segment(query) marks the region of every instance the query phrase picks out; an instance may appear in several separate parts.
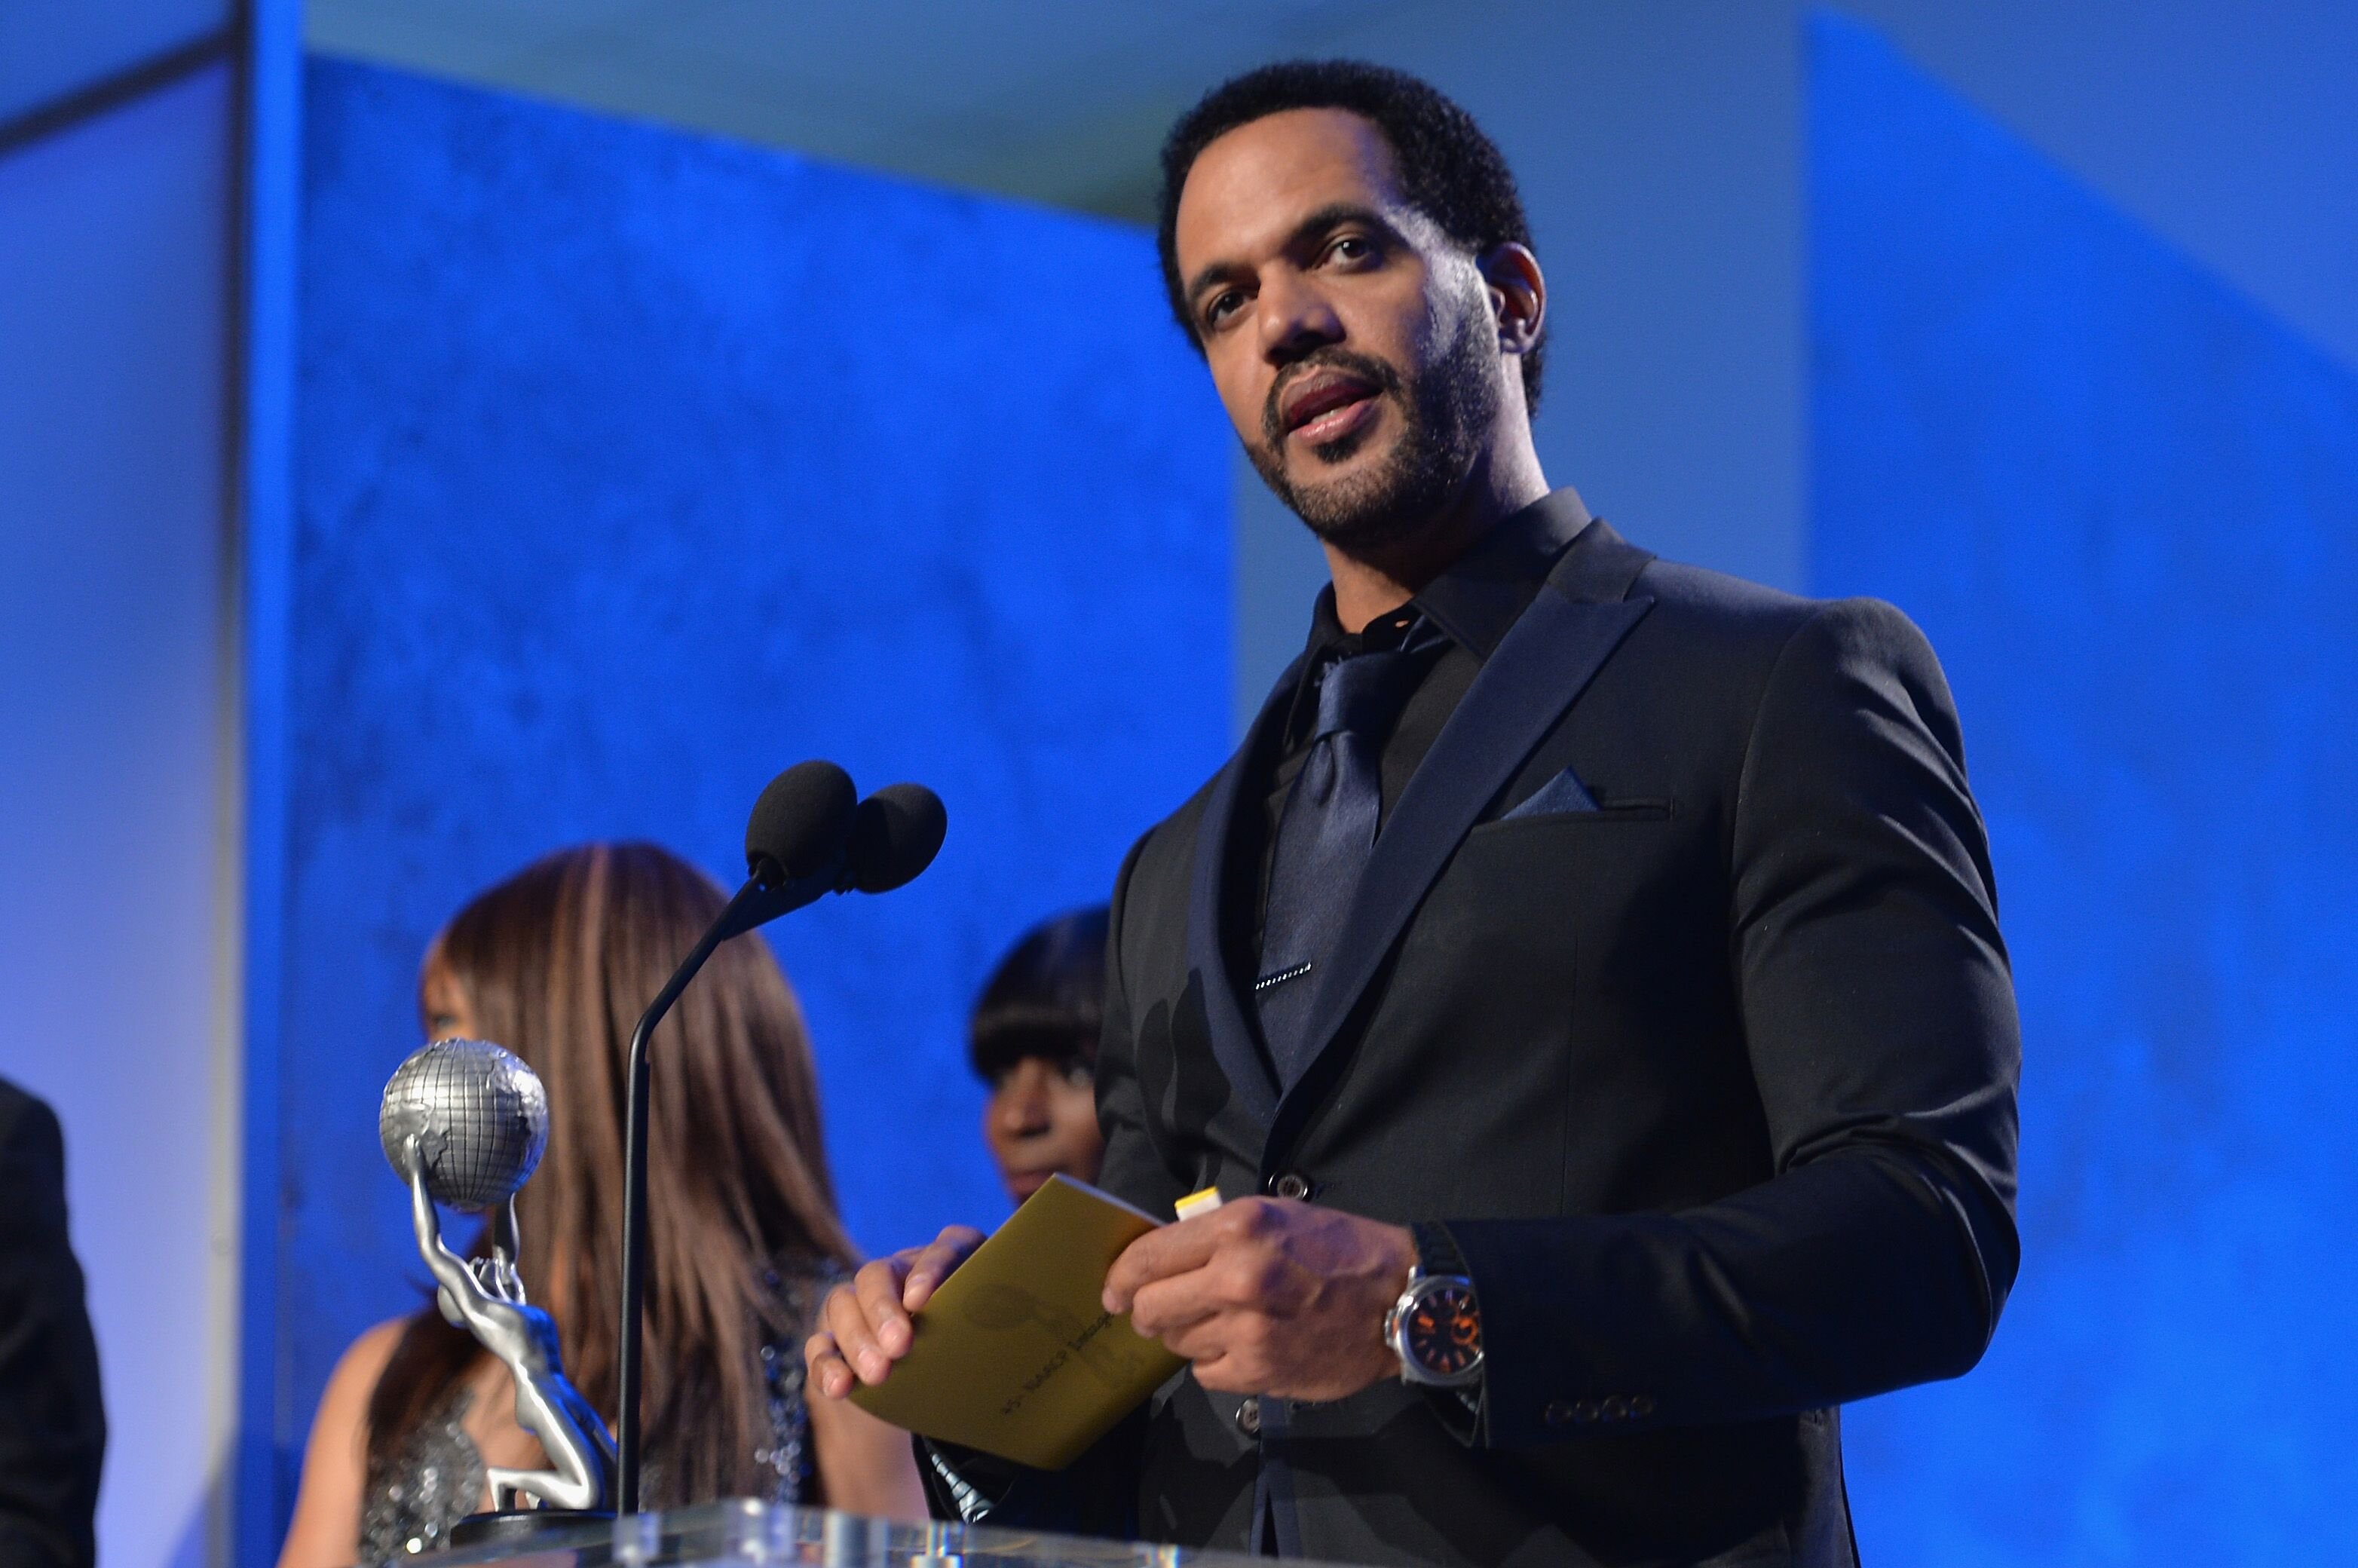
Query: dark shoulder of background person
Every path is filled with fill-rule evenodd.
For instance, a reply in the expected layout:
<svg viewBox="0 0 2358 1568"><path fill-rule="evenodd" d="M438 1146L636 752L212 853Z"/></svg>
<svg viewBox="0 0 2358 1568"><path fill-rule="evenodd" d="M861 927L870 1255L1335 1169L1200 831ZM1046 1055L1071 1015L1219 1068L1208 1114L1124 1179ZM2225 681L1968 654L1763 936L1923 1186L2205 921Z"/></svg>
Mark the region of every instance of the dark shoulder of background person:
<svg viewBox="0 0 2358 1568"><path fill-rule="evenodd" d="M94 1562L93 1520L105 1435L97 1354L85 1306L83 1276L69 1243L62 1133L47 1104L0 1079L0 1568L86 1568Z"/></svg>

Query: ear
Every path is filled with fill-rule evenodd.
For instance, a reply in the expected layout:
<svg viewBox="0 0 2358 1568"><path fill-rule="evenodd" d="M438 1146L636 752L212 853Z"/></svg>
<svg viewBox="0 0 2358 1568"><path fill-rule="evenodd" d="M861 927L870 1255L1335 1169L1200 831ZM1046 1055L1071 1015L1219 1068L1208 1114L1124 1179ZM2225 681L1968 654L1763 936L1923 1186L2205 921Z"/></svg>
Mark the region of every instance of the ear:
<svg viewBox="0 0 2358 1568"><path fill-rule="evenodd" d="M1498 330L1501 351L1520 355L1537 344L1543 330L1547 287L1537 258L1526 245L1508 241L1494 247L1477 260Z"/></svg>

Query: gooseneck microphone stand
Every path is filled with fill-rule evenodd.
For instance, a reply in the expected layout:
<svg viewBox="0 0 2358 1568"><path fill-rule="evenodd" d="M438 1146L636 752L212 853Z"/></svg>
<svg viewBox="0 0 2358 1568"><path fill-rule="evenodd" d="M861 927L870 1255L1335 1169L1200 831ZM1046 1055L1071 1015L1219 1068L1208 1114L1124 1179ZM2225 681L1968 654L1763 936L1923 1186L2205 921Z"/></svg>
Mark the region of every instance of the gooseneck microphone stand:
<svg viewBox="0 0 2358 1568"><path fill-rule="evenodd" d="M630 1043L628 1063L622 1315L618 1363L617 1512L637 1513L642 1466L640 1408L643 1379L643 1309L647 1238L648 1119L651 1078L647 1047L654 1030L720 943L839 889L845 855L838 849L832 863L816 875L788 880L773 860L766 862L741 889L642 1015Z"/></svg>
<svg viewBox="0 0 2358 1568"><path fill-rule="evenodd" d="M616 1505L620 1515L638 1513L643 1461L640 1409L644 1380L643 1335L648 1196L649 1047L653 1033L719 944L832 892L883 892L903 885L929 866L943 843L947 820L939 796L921 785L898 783L859 801L849 776L830 762L800 763L773 780L757 803L746 834L749 878L644 1012L633 1034L628 1054L622 1317L619 1326Z"/></svg>

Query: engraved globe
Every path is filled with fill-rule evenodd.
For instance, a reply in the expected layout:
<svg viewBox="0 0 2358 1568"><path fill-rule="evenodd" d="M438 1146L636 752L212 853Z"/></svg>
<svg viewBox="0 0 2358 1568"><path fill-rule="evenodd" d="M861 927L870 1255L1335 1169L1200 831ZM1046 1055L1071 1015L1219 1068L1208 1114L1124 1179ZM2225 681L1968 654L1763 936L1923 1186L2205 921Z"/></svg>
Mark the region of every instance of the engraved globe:
<svg viewBox="0 0 2358 1568"><path fill-rule="evenodd" d="M406 1183L409 1174L404 1152L409 1136L417 1136L428 1193L449 1207L470 1211L491 1208L509 1199L534 1172L546 1144L547 1109L545 1087L531 1068L506 1049L488 1042L454 1038L430 1043L402 1062L385 1087L380 1109L380 1139L386 1158Z"/></svg>

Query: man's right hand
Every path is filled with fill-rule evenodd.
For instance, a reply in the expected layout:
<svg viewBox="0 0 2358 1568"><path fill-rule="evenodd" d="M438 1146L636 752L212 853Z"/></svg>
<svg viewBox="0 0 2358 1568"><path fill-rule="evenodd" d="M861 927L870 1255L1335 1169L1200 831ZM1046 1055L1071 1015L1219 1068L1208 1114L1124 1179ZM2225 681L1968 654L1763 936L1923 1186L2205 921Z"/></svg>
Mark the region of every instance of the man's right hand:
<svg viewBox="0 0 2358 1568"><path fill-rule="evenodd" d="M849 1397L857 1381L873 1385L883 1382L892 1362L905 1356L914 1342L910 1314L919 1310L939 1286L984 1240L982 1233L969 1227L955 1226L944 1229L934 1242L923 1248L908 1249L862 1266L850 1283L831 1290L820 1312L817 1329L806 1343L807 1387L832 1400Z"/></svg>

